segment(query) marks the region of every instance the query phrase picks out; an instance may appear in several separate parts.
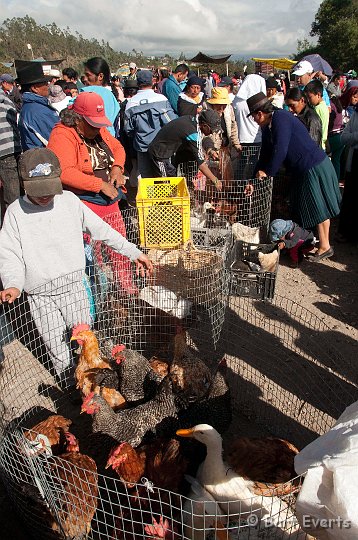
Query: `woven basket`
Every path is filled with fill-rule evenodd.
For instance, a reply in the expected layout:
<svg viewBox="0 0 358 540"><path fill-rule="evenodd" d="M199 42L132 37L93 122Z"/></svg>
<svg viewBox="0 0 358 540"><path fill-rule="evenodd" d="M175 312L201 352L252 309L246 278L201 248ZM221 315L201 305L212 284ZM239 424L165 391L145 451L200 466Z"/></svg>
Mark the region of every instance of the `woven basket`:
<svg viewBox="0 0 358 540"><path fill-rule="evenodd" d="M221 277L223 272L223 259L214 252L196 249L190 240L183 248L177 250L165 251L153 249L149 251L148 256L153 263L155 270L155 278L156 284L161 285L176 293L180 297L188 299L197 304L203 304L217 299L220 292Z"/></svg>

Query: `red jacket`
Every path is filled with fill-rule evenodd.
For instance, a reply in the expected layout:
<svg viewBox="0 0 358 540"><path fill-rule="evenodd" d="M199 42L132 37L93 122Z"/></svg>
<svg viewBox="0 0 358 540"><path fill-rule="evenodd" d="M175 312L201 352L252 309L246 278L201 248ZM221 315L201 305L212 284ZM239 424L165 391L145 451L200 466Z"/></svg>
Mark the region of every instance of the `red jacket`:
<svg viewBox="0 0 358 540"><path fill-rule="evenodd" d="M55 126L51 133L47 147L55 153L59 160L62 169L61 178L62 183L72 191L76 193L80 193L85 191L100 192L102 184L102 180L95 177L93 171L89 154L86 146L74 128L68 127L60 123ZM106 128L100 128L100 134L103 140L108 146L112 152L114 157L114 161L113 165L117 165L124 169L125 155L124 149L120 142L111 135Z"/></svg>

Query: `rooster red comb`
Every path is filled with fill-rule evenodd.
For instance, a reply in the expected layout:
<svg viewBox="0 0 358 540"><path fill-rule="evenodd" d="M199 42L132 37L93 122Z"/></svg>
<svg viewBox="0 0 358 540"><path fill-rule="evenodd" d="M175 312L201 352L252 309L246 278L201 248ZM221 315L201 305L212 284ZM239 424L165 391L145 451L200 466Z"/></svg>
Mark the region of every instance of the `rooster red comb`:
<svg viewBox="0 0 358 540"><path fill-rule="evenodd" d="M90 326L87 324L83 323L79 323L79 324L73 326L72 331L72 336L76 336L79 333L83 331L87 331L90 330Z"/></svg>
<svg viewBox="0 0 358 540"><path fill-rule="evenodd" d="M126 349L126 346L122 344L115 345L112 349L111 353L113 358L115 358L117 354L121 352Z"/></svg>

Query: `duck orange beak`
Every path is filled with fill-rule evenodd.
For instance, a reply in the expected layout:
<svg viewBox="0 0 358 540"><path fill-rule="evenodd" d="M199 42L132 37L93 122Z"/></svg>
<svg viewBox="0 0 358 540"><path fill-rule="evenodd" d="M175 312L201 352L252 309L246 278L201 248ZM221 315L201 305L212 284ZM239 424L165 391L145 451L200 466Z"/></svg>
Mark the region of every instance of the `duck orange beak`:
<svg viewBox="0 0 358 540"><path fill-rule="evenodd" d="M188 428L190 429L180 429L176 431L176 435L183 437L193 437L194 429L192 428Z"/></svg>

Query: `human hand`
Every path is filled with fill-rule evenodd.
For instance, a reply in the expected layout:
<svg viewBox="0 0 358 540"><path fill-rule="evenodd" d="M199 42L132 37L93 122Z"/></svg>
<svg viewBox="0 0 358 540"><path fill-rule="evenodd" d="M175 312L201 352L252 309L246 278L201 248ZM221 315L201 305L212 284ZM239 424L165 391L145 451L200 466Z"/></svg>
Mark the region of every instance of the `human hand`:
<svg viewBox="0 0 358 540"><path fill-rule="evenodd" d="M246 196L251 196L253 194L254 190L254 186L252 184L248 183L248 185L247 183L244 189L244 192Z"/></svg>
<svg viewBox="0 0 358 540"><path fill-rule="evenodd" d="M126 181L126 177L123 175L121 167L117 166L112 166L109 176L110 183L116 187L121 187L125 185Z"/></svg>
<svg viewBox="0 0 358 540"><path fill-rule="evenodd" d="M257 178L261 180L266 179L267 177L267 176L266 172L265 172L261 170L259 170L256 174L256 178Z"/></svg>
<svg viewBox="0 0 358 540"><path fill-rule="evenodd" d="M208 154L210 158L211 159L215 161L218 161L219 159L219 151L213 150L213 149L208 151Z"/></svg>
<svg viewBox="0 0 358 540"><path fill-rule="evenodd" d="M215 177L213 181L214 185L218 191L222 191L223 186L222 181L221 181L217 178Z"/></svg>
<svg viewBox="0 0 358 540"><path fill-rule="evenodd" d="M19 289L12 287L13 288L9 288L2 291L0 291L0 303L8 302L10 304L14 302L21 294L21 292Z"/></svg>
<svg viewBox="0 0 358 540"><path fill-rule="evenodd" d="M136 275L139 276L143 277L152 275L153 271L153 265L152 263L146 255L142 254L134 261L136 266Z"/></svg>
<svg viewBox="0 0 358 540"><path fill-rule="evenodd" d="M118 196L118 192L117 190L112 183L107 183L109 182L102 181L102 186L100 191L105 195L109 197L109 198L113 200L114 199Z"/></svg>
<svg viewBox="0 0 358 540"><path fill-rule="evenodd" d="M279 249L281 250L285 248L285 242L283 241L281 241L277 244Z"/></svg>

